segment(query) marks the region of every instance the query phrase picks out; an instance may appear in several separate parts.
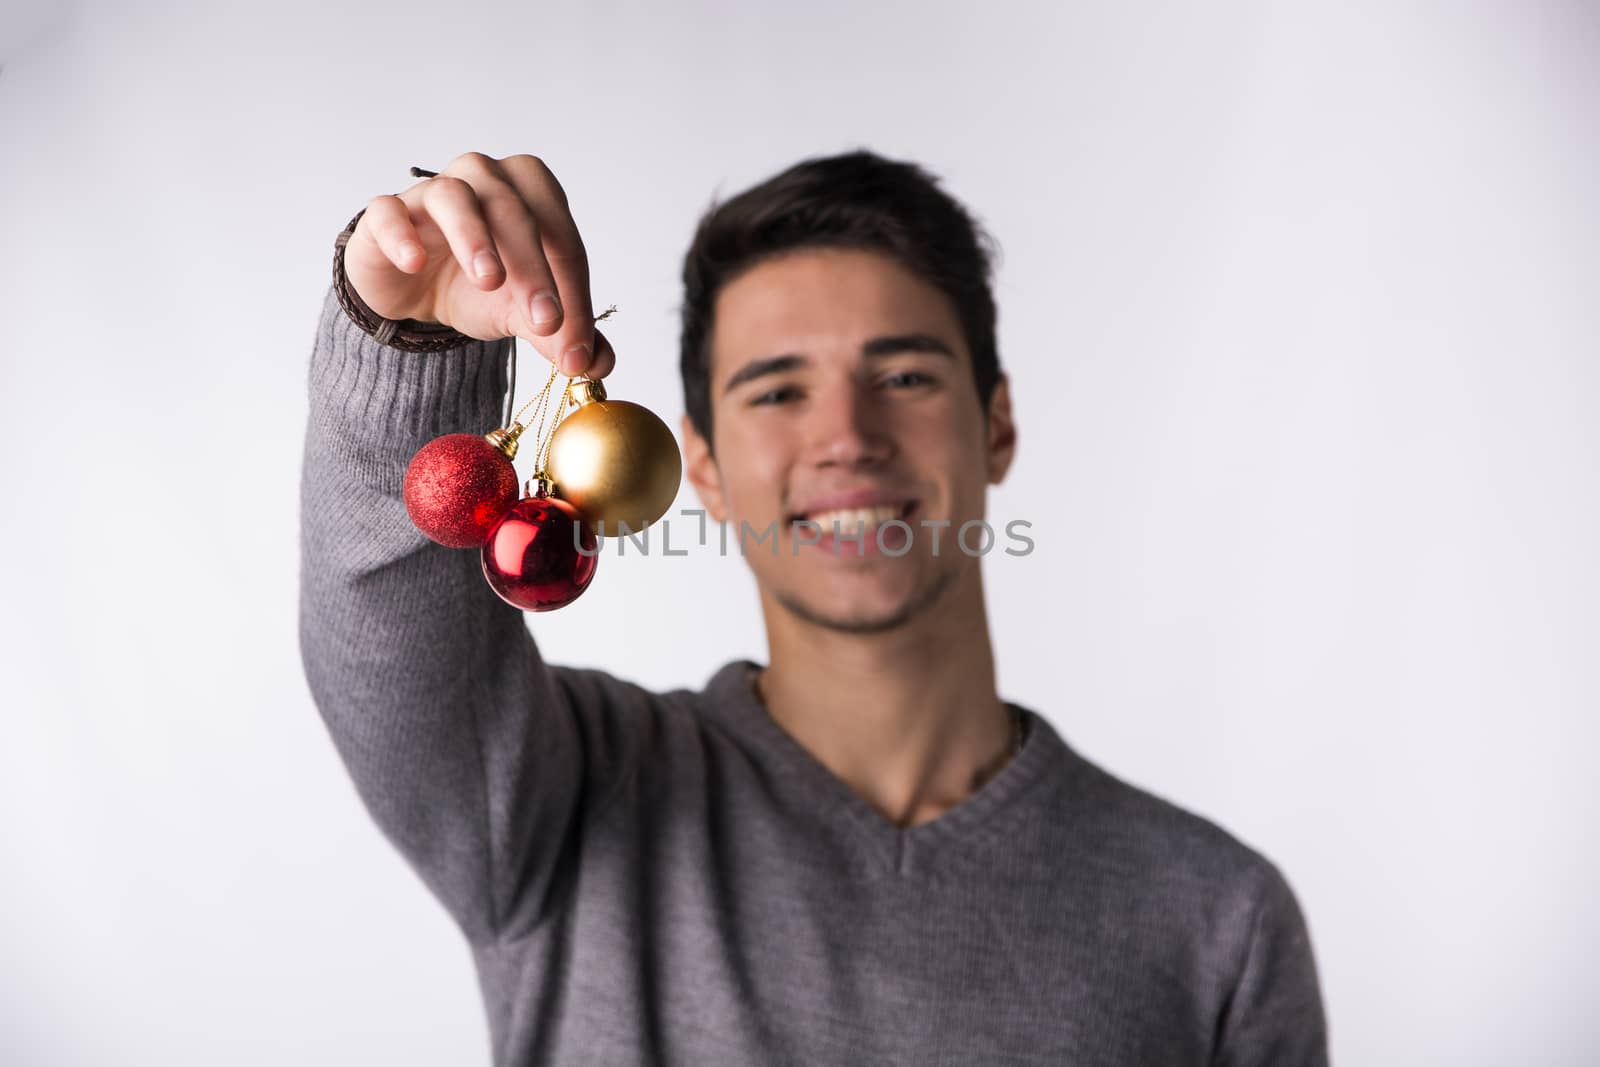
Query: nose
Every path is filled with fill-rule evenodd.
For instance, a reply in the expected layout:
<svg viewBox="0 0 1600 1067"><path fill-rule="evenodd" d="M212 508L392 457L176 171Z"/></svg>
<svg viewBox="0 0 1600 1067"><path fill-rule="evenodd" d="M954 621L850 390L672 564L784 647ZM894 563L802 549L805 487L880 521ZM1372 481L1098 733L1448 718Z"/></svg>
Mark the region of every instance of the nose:
<svg viewBox="0 0 1600 1067"><path fill-rule="evenodd" d="M851 468L870 467L883 463L893 456L895 445L872 391L852 381L838 384L816 399L811 409L812 420L809 429L809 457L815 465Z"/></svg>

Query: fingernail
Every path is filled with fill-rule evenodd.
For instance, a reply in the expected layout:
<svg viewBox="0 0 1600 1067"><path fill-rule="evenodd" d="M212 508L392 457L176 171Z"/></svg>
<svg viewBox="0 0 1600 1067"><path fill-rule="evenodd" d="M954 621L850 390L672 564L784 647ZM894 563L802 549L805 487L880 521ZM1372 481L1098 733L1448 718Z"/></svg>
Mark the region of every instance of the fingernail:
<svg viewBox="0 0 1600 1067"><path fill-rule="evenodd" d="M476 255L473 261L473 266L476 277L480 279L495 274L499 267L499 261L495 255L487 251L482 251Z"/></svg>
<svg viewBox="0 0 1600 1067"><path fill-rule="evenodd" d="M561 314L560 306L554 296L547 291L542 291L533 297L530 306L531 320L537 325L542 325L556 320Z"/></svg>
<svg viewBox="0 0 1600 1067"><path fill-rule="evenodd" d="M591 363L591 350L588 345L579 343L571 346L564 351L562 359L563 372L569 376L576 376L583 373Z"/></svg>

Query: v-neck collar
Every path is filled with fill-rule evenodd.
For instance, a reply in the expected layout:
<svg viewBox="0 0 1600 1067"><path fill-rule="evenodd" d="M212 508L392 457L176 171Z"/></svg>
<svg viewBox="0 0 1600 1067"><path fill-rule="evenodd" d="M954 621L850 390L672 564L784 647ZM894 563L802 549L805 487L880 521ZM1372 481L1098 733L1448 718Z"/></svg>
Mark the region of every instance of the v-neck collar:
<svg viewBox="0 0 1600 1067"><path fill-rule="evenodd" d="M911 827L899 827L867 802L786 730L770 714L757 697L750 681L761 666L749 660L734 660L719 669L708 682L705 693L709 710L756 747L770 766L804 791L807 806L823 814L858 843L873 873L909 875L925 873L940 855L969 845L980 846L1004 838L1024 814L1016 799L1062 764L1067 748L1046 719L1026 707L1005 703L1020 713L1024 724L1023 747L974 793L936 818Z"/></svg>

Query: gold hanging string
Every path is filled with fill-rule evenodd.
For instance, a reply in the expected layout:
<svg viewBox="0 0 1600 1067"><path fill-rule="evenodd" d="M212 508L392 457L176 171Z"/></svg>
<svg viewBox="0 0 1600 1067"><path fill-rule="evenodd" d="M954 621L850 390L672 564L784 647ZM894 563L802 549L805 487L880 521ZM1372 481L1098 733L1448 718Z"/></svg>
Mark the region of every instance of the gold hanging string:
<svg viewBox="0 0 1600 1067"><path fill-rule="evenodd" d="M541 404L539 411L538 425L534 435L535 450L534 455L535 464L534 471L535 477L543 478L545 474L545 458L548 448L548 443L561 419L561 401L557 401L555 408L552 412L548 399L549 394L547 391L545 402ZM570 385L570 381L563 389L562 395L563 400ZM545 428L548 419L548 430Z"/></svg>
<svg viewBox="0 0 1600 1067"><path fill-rule="evenodd" d="M509 415L514 399L518 342L513 336L508 375L507 417L505 426L489 435L492 441L497 437L513 437L510 454L514 455L516 438L520 438L528 426L537 420L533 437L535 442L535 477L543 477L554 432L565 415L571 399L571 391L574 379L568 378L552 413L550 402L554 382L559 373L559 365L554 362L543 386L513 415ZM592 320L596 324L617 312L616 305L611 305Z"/></svg>
<svg viewBox="0 0 1600 1067"><path fill-rule="evenodd" d="M544 384L534 397L529 400L518 413L514 421L521 424L525 427L533 422L534 417L538 419L540 428L535 435L536 441L542 429L549 396L555 379L559 373L559 368L552 364L550 372ZM531 408L535 409L525 422L523 416Z"/></svg>
<svg viewBox="0 0 1600 1067"><path fill-rule="evenodd" d="M552 366L551 372L544 385L517 416L508 416L505 425L486 434L486 439L509 459L514 459L518 450L518 444L526 429L526 425L522 420L523 413L531 406L540 414L542 428L542 416L558 369ZM515 344L514 338L512 348L513 353L511 379L514 380ZM511 407L511 397L508 393L507 410Z"/></svg>
<svg viewBox="0 0 1600 1067"><path fill-rule="evenodd" d="M507 420L508 428L511 423L522 421L521 416L528 408L536 403L546 399L555 377L559 370L559 363L552 362L551 374L542 389L531 399L523 407L516 416ZM510 381L515 382L517 351L516 340L513 338L510 373ZM617 307L613 304L592 320L595 324L608 318L617 312Z"/></svg>
<svg viewBox="0 0 1600 1067"><path fill-rule="evenodd" d="M572 388L573 380L569 378L564 387L560 399L557 403L555 414L548 434L536 438L540 447L536 453L536 473L541 476L545 476L550 449L556 430L565 416Z"/></svg>

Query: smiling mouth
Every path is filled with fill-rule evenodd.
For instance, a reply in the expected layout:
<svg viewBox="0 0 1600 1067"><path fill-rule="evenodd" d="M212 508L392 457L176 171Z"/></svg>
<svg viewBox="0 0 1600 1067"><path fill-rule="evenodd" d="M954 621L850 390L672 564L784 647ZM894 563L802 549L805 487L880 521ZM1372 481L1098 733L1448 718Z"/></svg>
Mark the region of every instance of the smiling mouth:
<svg viewBox="0 0 1600 1067"><path fill-rule="evenodd" d="M874 506L830 509L809 514L798 514L791 517L791 524L808 523L820 528L825 536L835 530L846 531L862 530L869 532L886 523L894 520L907 521L915 512L919 503L913 500L901 505L880 505Z"/></svg>

